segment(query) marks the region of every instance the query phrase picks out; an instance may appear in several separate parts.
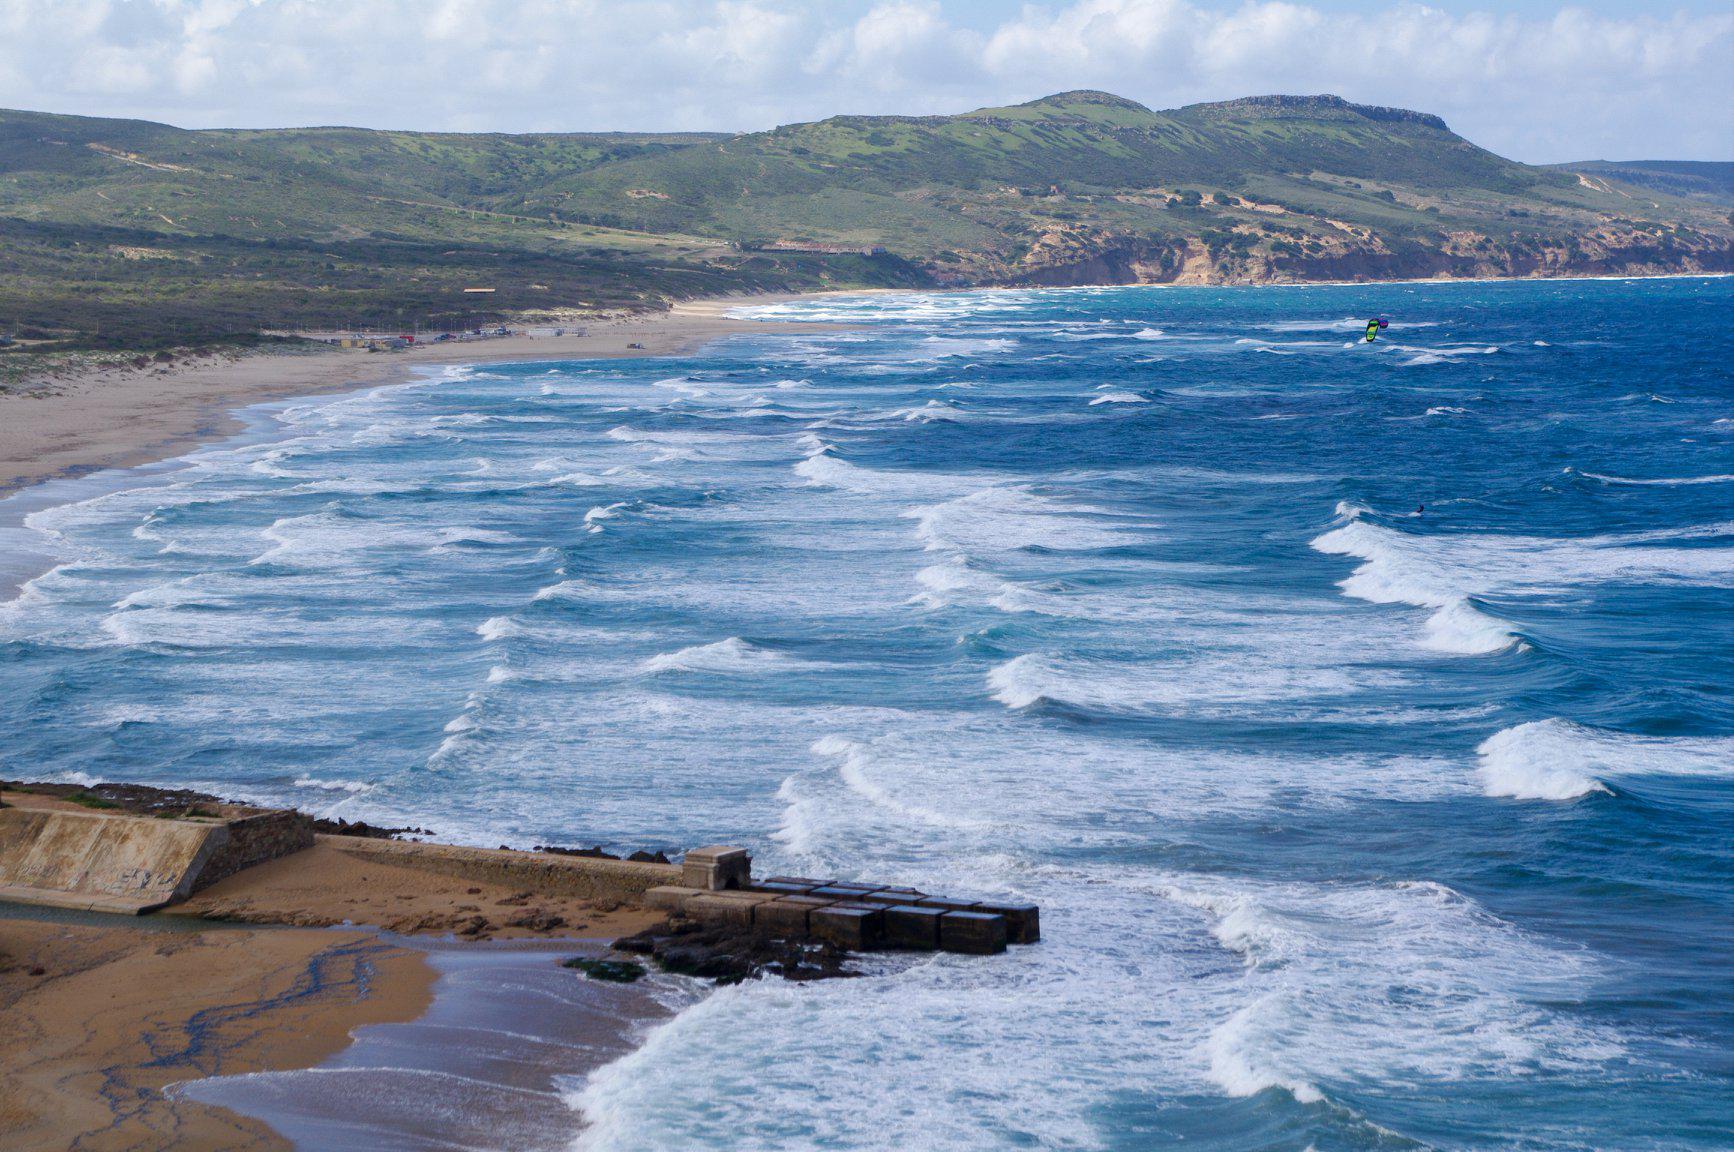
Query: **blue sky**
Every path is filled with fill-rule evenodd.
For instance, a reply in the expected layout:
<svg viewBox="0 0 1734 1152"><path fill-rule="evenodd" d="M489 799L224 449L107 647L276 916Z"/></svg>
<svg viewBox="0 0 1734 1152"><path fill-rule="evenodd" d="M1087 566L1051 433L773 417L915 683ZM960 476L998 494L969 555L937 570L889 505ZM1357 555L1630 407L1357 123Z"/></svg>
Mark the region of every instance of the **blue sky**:
<svg viewBox="0 0 1734 1152"><path fill-rule="evenodd" d="M1158 108L1263 93L1320 93L1435 112L1473 141L1520 160L1546 162L1594 158L1734 159L1734 3L1691 0L1657 6L1595 0L1464 3L1361 0L1038 0L1029 4L974 0L0 0L0 106L162 120L191 127L332 124L455 130L753 130L845 112L931 114L1015 102L1070 88L1104 88Z"/></svg>

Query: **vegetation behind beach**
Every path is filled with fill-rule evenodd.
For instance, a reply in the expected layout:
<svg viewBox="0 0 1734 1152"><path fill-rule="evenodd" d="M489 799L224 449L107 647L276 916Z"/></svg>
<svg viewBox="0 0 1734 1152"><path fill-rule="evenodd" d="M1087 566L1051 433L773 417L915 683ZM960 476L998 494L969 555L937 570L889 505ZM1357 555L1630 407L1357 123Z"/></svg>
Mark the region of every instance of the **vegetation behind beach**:
<svg viewBox="0 0 1734 1152"><path fill-rule="evenodd" d="M1079 92L951 117L842 117L752 134L451 134L335 128L193 131L139 121L0 111L0 332L27 349L141 349L253 339L264 329L462 327L509 318L566 317L656 309L680 299L728 293L821 288L1137 282L1250 283L1336 279L1724 271L1734 267L1734 188L1728 165L1661 162L1537 167L1509 161L1462 140L1435 116L1320 97L1265 97L1158 112L1104 93Z"/></svg>

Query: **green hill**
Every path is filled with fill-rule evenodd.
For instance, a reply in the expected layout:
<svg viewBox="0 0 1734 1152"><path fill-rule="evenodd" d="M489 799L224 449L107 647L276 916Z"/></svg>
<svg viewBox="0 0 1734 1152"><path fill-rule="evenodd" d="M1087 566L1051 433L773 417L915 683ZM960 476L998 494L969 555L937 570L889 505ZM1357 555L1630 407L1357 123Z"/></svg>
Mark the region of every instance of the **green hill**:
<svg viewBox="0 0 1734 1152"><path fill-rule="evenodd" d="M1672 195L1734 205L1734 162L1668 161L1590 161L1558 167Z"/></svg>
<svg viewBox="0 0 1734 1152"><path fill-rule="evenodd" d="M336 128L192 131L143 122L0 111L0 329L71 345L140 346L299 325L451 323L497 315L656 307L677 298L722 292L829 286L1204 282L1729 270L1734 263L1726 165L1600 164L1536 167L1505 160L1457 136L1436 116L1321 97L1267 96L1157 112L1107 93L1082 91L947 117L844 116L752 134L445 134ZM463 287L496 287L484 315Z"/></svg>

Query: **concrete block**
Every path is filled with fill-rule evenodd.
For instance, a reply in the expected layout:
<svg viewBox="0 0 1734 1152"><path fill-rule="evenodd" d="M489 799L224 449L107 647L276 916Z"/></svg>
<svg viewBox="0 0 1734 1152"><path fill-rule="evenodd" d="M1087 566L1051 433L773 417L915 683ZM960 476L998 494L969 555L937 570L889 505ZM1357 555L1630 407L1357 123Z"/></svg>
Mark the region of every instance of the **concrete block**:
<svg viewBox="0 0 1734 1152"><path fill-rule="evenodd" d="M772 901L773 897L734 892L702 892L686 899L682 907L686 915L706 923L723 923L746 927L753 925L755 905Z"/></svg>
<svg viewBox="0 0 1734 1152"><path fill-rule="evenodd" d="M688 898L702 894L702 890L680 886L659 886L650 889L644 894L643 901L648 907L672 911L680 911Z"/></svg>
<svg viewBox="0 0 1734 1152"><path fill-rule="evenodd" d="M1008 942L1015 944L1032 944L1040 941L1039 907L1032 904L1015 905L983 903L976 910L1002 916L1006 920Z"/></svg>
<svg viewBox="0 0 1734 1152"><path fill-rule="evenodd" d="M849 950L859 951L875 947L881 942L883 934L884 910L877 907L853 904L834 904L810 911L808 919L811 935Z"/></svg>
<svg viewBox="0 0 1734 1152"><path fill-rule="evenodd" d="M804 895L821 885L814 883L796 883L774 880L769 880L754 883L751 890L757 892L763 892L781 895Z"/></svg>
<svg viewBox="0 0 1734 1152"><path fill-rule="evenodd" d="M937 908L944 911L970 911L979 908L979 902L953 899L941 897L929 897L923 896L911 902L920 907Z"/></svg>
<svg viewBox="0 0 1734 1152"><path fill-rule="evenodd" d="M940 948L948 952L984 955L1005 952L1007 940L1007 927L1005 918L995 914L971 911L946 911L939 918Z"/></svg>
<svg viewBox="0 0 1734 1152"><path fill-rule="evenodd" d="M858 901L870 890L861 886L849 886L833 883L820 887L812 889L807 894L830 899L845 901Z"/></svg>
<svg viewBox="0 0 1734 1152"><path fill-rule="evenodd" d="M812 888L826 885L830 881L819 879L782 875L768 877L765 883L779 883Z"/></svg>
<svg viewBox="0 0 1734 1152"><path fill-rule="evenodd" d="M831 901L796 895L766 901L753 906L753 925L755 929L776 936L788 938L804 938L810 933L809 916L814 910L833 906Z"/></svg>
<svg viewBox="0 0 1734 1152"><path fill-rule="evenodd" d="M888 947L928 951L936 949L939 944L939 921L946 913L938 909L923 908L912 905L886 907L884 914L884 942Z"/></svg>
<svg viewBox="0 0 1734 1152"><path fill-rule="evenodd" d="M879 888L866 893L858 898L862 902L888 906L895 905L911 905L925 894L911 888Z"/></svg>
<svg viewBox="0 0 1734 1152"><path fill-rule="evenodd" d="M750 854L743 848L713 845L690 850L682 861L681 886L715 891L744 889L750 885Z"/></svg>

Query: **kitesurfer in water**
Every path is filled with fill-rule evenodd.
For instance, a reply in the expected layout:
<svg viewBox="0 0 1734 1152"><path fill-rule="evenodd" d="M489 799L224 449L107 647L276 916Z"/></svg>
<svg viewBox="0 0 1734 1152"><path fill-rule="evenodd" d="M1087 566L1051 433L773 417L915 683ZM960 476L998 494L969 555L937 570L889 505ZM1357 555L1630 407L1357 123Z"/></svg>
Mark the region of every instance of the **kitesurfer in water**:
<svg viewBox="0 0 1734 1152"><path fill-rule="evenodd" d="M1373 342L1381 331L1387 327L1389 322L1382 318L1368 319L1365 337L1366 342Z"/></svg>

